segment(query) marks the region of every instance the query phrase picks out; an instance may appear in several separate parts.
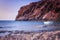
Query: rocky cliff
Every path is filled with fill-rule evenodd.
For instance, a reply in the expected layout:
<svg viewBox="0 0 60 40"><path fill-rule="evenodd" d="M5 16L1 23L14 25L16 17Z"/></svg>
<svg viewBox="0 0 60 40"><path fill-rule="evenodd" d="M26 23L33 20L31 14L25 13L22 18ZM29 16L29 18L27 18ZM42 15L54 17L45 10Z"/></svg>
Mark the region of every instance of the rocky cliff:
<svg viewBox="0 0 60 40"><path fill-rule="evenodd" d="M16 20L20 20L18 21L22 20L29 21L27 20L32 21L30 20L35 21L42 21L40 20L44 21L42 20L47 21L60 21L60 0L42 0L38 2L33 2L28 5L21 7L19 11L18 10L18 15L16 16Z"/></svg>

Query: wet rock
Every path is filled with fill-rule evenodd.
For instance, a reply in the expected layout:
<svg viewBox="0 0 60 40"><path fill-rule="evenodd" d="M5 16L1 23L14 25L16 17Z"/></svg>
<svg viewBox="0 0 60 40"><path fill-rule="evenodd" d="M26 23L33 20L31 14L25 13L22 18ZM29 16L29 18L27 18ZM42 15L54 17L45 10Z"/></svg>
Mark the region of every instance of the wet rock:
<svg viewBox="0 0 60 40"><path fill-rule="evenodd" d="M59 30L57 31L44 32L32 33L31 31L30 35L28 32L27 34L25 33L20 34L22 33L15 34L13 33L10 33L15 35L7 35L3 37L0 37L0 40L60 40L60 30ZM33 36L32 37L32 35L33 35Z"/></svg>

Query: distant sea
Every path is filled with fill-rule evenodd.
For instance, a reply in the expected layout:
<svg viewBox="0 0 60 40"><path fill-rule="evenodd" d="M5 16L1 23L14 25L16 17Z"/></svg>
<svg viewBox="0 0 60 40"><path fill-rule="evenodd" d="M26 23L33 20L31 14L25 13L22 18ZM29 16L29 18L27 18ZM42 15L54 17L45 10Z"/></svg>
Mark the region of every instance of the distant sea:
<svg viewBox="0 0 60 40"><path fill-rule="evenodd" d="M45 31L47 31L60 30L60 22L56 22L50 21L46 22L40 21L0 21L0 36L9 34L9 31L14 31L12 32L17 31L32 32L39 32L47 30Z"/></svg>

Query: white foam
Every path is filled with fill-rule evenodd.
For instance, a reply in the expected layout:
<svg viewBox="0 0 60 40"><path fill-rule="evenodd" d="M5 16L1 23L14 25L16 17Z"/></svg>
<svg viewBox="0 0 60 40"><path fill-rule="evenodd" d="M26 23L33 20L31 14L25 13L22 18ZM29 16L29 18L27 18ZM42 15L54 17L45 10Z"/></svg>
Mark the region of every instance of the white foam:
<svg viewBox="0 0 60 40"><path fill-rule="evenodd" d="M43 23L46 25L50 25L54 23L51 21L47 21Z"/></svg>

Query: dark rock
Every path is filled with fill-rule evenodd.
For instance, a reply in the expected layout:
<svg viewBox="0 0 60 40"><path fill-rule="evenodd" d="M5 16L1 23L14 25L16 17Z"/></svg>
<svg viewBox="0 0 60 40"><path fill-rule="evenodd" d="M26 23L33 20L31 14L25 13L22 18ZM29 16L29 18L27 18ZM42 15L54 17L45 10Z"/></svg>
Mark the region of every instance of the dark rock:
<svg viewBox="0 0 60 40"><path fill-rule="evenodd" d="M18 10L18 15L16 16L16 20L23 20L28 21L28 20L32 21L30 20L35 21L60 21L60 0L42 0L38 2L29 3L31 4L21 7L19 11Z"/></svg>

